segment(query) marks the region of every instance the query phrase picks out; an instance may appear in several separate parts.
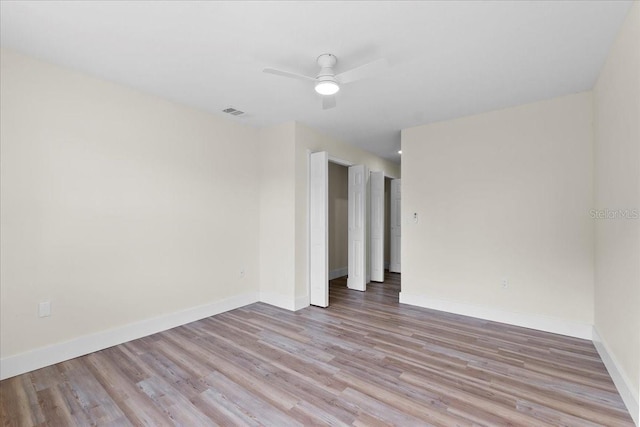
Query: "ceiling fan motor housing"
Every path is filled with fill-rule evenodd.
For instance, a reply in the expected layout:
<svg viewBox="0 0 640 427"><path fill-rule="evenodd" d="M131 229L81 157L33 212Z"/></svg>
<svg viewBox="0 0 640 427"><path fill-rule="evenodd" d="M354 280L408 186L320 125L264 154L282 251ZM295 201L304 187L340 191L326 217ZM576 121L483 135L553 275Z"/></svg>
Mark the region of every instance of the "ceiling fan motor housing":
<svg viewBox="0 0 640 427"><path fill-rule="evenodd" d="M317 63L321 68L317 76L318 81L323 80L322 77L329 77L333 78L334 83L335 81L334 77L335 73L333 69L337 62L337 58L331 54L321 54L317 59Z"/></svg>
<svg viewBox="0 0 640 427"><path fill-rule="evenodd" d="M327 67L332 67L336 65L337 61L337 57L332 54L326 53L318 56L317 60L317 64L322 68Z"/></svg>
<svg viewBox="0 0 640 427"><path fill-rule="evenodd" d="M316 78L316 84L315 88L317 92L323 95L332 95L339 91L339 85L335 77L335 73L333 68L337 62L337 58L331 54L322 54L317 59L317 63L321 68Z"/></svg>

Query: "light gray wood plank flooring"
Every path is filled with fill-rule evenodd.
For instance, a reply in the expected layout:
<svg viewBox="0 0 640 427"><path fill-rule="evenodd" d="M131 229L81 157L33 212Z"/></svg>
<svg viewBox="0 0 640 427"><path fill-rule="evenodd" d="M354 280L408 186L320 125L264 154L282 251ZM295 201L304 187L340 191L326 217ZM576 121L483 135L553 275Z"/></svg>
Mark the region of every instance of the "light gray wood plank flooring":
<svg viewBox="0 0 640 427"><path fill-rule="evenodd" d="M3 425L27 426L114 425L181 425L185 426L242 425L294 426L298 425L503 426L634 426L592 342L399 304L400 275L387 273L385 284L370 284L366 293L348 290L344 278L332 280L329 309L310 307L294 313L258 303L0 382L0 420Z"/></svg>

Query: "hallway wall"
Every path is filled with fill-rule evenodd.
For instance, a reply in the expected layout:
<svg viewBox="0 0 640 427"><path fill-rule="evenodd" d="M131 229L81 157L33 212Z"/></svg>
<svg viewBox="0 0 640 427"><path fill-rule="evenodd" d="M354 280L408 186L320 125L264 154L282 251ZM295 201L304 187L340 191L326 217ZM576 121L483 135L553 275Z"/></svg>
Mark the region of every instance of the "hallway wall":
<svg viewBox="0 0 640 427"><path fill-rule="evenodd" d="M348 167L329 162L329 190L328 194L329 214L329 273L331 278L343 276L348 266Z"/></svg>

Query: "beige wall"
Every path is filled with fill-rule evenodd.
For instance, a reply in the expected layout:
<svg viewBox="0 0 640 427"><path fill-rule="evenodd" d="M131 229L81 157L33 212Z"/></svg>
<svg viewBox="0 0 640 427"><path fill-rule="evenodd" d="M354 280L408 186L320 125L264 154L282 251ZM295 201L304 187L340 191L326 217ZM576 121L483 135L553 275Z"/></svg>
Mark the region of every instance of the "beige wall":
<svg viewBox="0 0 640 427"><path fill-rule="evenodd" d="M295 257L293 244L295 228L295 192L294 182L295 174L294 155L295 151L294 138L294 122L284 124L259 130L258 138L260 165L260 226L259 230L260 264L260 286L261 300L277 305L293 309L292 303L294 291Z"/></svg>
<svg viewBox="0 0 640 427"><path fill-rule="evenodd" d="M385 221L384 230L384 261L386 267L390 262L390 212L391 194L390 196L391 179L385 177L384 202L384 216L385 214L384 223Z"/></svg>
<svg viewBox="0 0 640 427"><path fill-rule="evenodd" d="M593 320L593 224L588 214L593 202L593 185L592 100L589 92L464 118L407 129L402 132L402 198L403 225L402 256L402 296L470 308L467 314L475 312L498 313L508 319L532 317L542 322L561 320L589 330ZM510 282L505 290L500 286L504 277ZM418 212L418 222L414 223L410 216Z"/></svg>
<svg viewBox="0 0 640 427"><path fill-rule="evenodd" d="M329 189L328 193L329 225L329 271L344 269L348 267L348 171L347 167L330 162L329 165Z"/></svg>
<svg viewBox="0 0 640 427"><path fill-rule="evenodd" d="M595 208L615 210L622 209L640 211L640 5L637 1L632 8L614 44L594 90L595 122ZM640 392L640 219L618 219L596 219L595 288L595 327L602 340L615 359L630 389L635 395L635 423L640 419L638 399Z"/></svg>
<svg viewBox="0 0 640 427"><path fill-rule="evenodd" d="M327 151L331 156L356 164L365 164L372 170L383 170L389 175L399 177L399 165L384 160L374 155L329 137L325 136L306 126L296 122L291 122L259 131L260 161L260 297L262 301L292 310L308 306L308 229L307 225L308 217L307 207L308 201L308 156L310 152ZM330 249L330 257L334 255Z"/></svg>
<svg viewBox="0 0 640 427"><path fill-rule="evenodd" d="M134 322L209 303L248 292L258 292L258 164L256 131L196 110L3 50L1 60L1 256L0 313L1 357L5 357ZM52 317L40 319L36 316L38 302L52 300ZM247 271L243 279L239 274L241 267Z"/></svg>
<svg viewBox="0 0 640 427"><path fill-rule="evenodd" d="M237 301L261 300L291 309L306 305L307 296L306 247L298 248L299 241L306 245L306 149L326 149L346 159L381 167L386 163L367 153L322 136L294 122L258 130L76 72L3 50L1 61L1 235L0 332L2 343L0 357L12 365L3 375L100 347L100 341L108 335L106 345L208 312L211 307L231 307ZM37 318L37 304L42 301L52 301L52 317ZM43 357L42 349L57 345L55 355ZM397 174L397 164L385 167ZM31 351L29 362L19 358Z"/></svg>
<svg viewBox="0 0 640 427"><path fill-rule="evenodd" d="M324 135L300 123L296 123L295 177L296 223L295 241L296 267L296 299L301 301L308 297L308 274L307 255L308 239L307 222L308 214L307 210L308 192L308 152L327 151L331 156L357 164L365 164L370 170L379 171L385 171L387 175L400 178L400 168L398 164L387 161L365 151Z"/></svg>

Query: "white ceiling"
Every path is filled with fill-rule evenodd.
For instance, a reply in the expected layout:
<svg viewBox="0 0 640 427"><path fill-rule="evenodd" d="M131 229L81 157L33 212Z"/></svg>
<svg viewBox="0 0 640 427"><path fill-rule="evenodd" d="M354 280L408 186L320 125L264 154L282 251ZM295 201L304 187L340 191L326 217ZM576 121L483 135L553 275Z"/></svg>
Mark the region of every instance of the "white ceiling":
<svg viewBox="0 0 640 427"><path fill-rule="evenodd" d="M0 26L3 46L218 114L229 105L247 112L245 117L224 116L254 126L265 126L295 119L325 133L392 160L399 161L400 129L592 89L611 45L630 6L630 1L508 1L350 2L101 2L1 1ZM338 93L338 107L322 111L319 98L308 83L261 73L265 66L316 75L315 58L325 52L338 56L337 73L385 56L393 67L381 76L347 85Z"/></svg>

